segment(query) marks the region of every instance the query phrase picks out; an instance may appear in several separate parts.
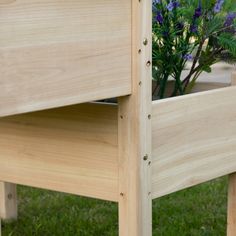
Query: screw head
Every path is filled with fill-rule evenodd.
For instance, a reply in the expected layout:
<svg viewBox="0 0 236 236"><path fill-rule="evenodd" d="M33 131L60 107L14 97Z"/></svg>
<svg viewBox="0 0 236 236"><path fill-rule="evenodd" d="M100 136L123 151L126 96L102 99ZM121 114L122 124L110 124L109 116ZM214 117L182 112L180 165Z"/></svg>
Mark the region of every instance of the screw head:
<svg viewBox="0 0 236 236"><path fill-rule="evenodd" d="M148 39L146 38L144 38L143 43L144 46L145 44L145 47L148 43Z"/></svg>
<svg viewBox="0 0 236 236"><path fill-rule="evenodd" d="M148 159L148 155L145 155L143 158L144 161L147 161Z"/></svg>
<svg viewBox="0 0 236 236"><path fill-rule="evenodd" d="M150 67L151 65L151 61L147 61L146 65L148 66L146 67Z"/></svg>

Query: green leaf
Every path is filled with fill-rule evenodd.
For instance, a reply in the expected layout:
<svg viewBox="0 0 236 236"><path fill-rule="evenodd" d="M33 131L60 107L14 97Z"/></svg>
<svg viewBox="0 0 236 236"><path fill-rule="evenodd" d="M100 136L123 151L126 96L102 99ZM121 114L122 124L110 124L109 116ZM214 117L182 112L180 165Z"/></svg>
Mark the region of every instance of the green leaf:
<svg viewBox="0 0 236 236"><path fill-rule="evenodd" d="M204 67L203 65L202 70L208 73L211 73L212 71L211 67L208 65L205 66Z"/></svg>
<svg viewBox="0 0 236 236"><path fill-rule="evenodd" d="M229 33L223 33L221 34L217 37L218 41L218 42L223 48L227 50L235 56L236 56L236 40L235 36Z"/></svg>

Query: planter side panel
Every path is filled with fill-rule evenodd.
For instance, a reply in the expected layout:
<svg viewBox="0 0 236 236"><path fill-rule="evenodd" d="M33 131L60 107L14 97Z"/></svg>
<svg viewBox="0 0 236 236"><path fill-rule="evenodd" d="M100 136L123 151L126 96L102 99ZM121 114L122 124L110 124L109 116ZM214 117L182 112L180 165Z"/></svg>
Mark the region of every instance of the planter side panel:
<svg viewBox="0 0 236 236"><path fill-rule="evenodd" d="M44 111L9 117L0 119L0 180L2 181L43 188L86 196L108 200L117 201L118 181L117 113L117 108L114 106L95 104L82 104L63 108Z"/></svg>
<svg viewBox="0 0 236 236"><path fill-rule="evenodd" d="M153 199L206 181L207 181L236 171L236 107L235 103L236 99L236 87L230 87L181 97L154 102L153 107L153 160L152 183Z"/></svg>
<svg viewBox="0 0 236 236"><path fill-rule="evenodd" d="M10 115L68 105L130 94L131 90L131 0L69 0L65 1L55 0L43 0L39 1L23 0L16 1L4 1L0 3L0 89L0 116Z"/></svg>

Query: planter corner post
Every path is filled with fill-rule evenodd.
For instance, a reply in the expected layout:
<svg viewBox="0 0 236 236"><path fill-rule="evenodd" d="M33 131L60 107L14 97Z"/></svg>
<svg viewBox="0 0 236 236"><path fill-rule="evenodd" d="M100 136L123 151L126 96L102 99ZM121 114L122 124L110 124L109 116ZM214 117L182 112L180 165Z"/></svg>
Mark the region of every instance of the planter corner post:
<svg viewBox="0 0 236 236"><path fill-rule="evenodd" d="M119 236L152 236L152 204L151 181L151 167L152 163L151 154L151 109L152 111L151 84L152 79L151 72L152 46L152 2L149 0L132 0L132 90L132 95L119 98L118 107L118 134L119 156Z"/></svg>

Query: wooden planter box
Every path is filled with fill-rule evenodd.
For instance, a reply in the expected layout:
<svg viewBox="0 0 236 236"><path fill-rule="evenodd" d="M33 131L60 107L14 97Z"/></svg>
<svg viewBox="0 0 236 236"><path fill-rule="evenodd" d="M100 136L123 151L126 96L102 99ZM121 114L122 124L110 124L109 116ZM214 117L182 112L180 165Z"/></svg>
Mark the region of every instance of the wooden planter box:
<svg viewBox="0 0 236 236"><path fill-rule="evenodd" d="M16 217L16 203L15 186L9 183L26 185L60 191L117 202L119 203L119 232L121 236L152 236L151 226L152 199L225 175L236 172L236 87L219 88L219 84L207 84L208 89L217 88L213 90L155 102L151 102L151 1L147 0L138 1L130 0L70 0L66 1L48 0L34 2L27 0L3 1L0 5L0 117L0 180L3 182L0 189L0 213L3 218ZM228 235L233 235L236 229L235 224L236 216L234 202L236 181L233 175L230 182L229 203L229 218ZM91 103L91 101L118 96L118 105ZM199 83L197 89L206 90L206 85Z"/></svg>

